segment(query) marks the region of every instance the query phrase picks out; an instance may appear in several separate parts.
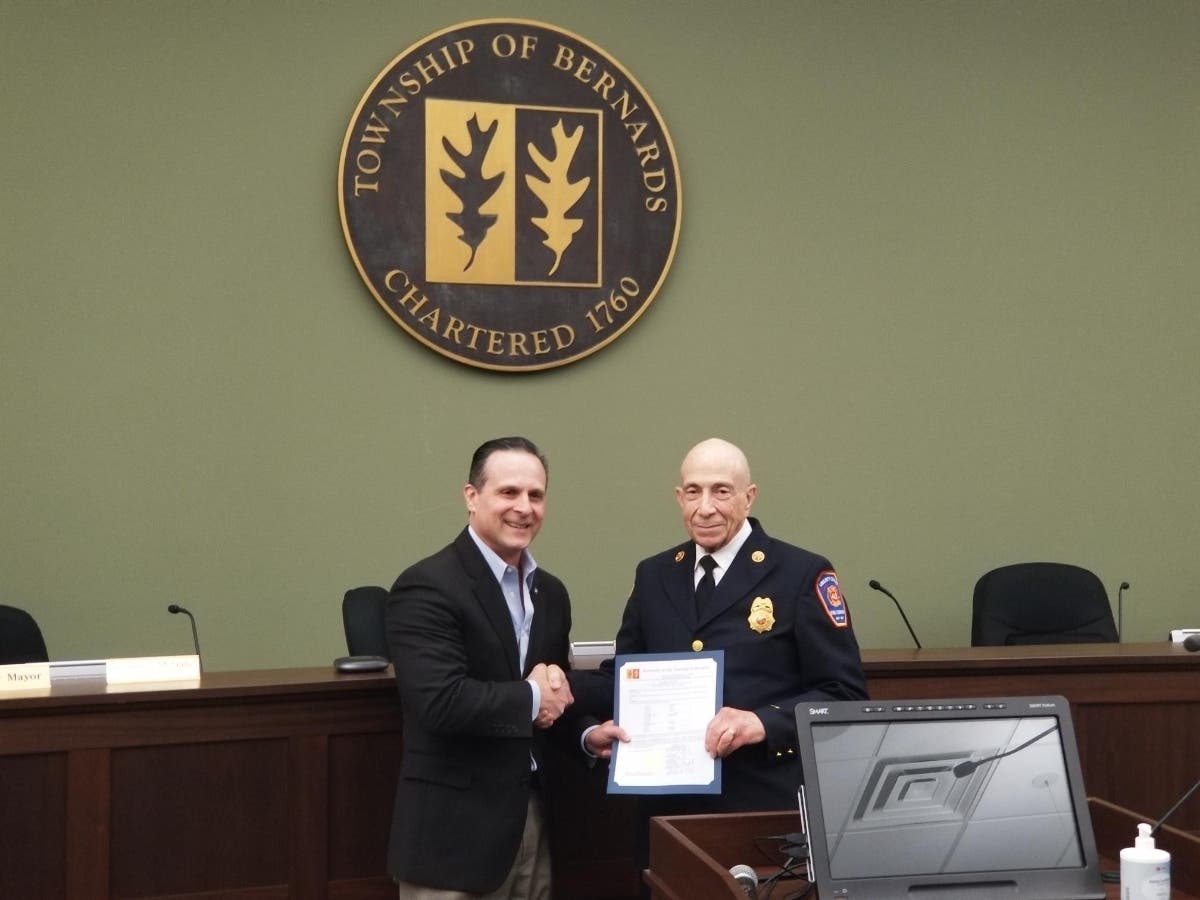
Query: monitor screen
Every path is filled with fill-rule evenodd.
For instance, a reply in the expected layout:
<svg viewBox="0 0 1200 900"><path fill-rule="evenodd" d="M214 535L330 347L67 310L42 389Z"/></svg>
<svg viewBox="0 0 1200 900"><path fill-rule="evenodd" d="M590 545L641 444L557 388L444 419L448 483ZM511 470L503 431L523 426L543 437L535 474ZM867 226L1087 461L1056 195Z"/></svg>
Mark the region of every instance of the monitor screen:
<svg viewBox="0 0 1200 900"><path fill-rule="evenodd" d="M926 895L968 900L1023 897L1044 900L1082 900L1105 897L1067 701L1061 697L1004 698L802 703L795 710L805 782L801 795L809 846L811 872L822 900L865 900Z"/></svg>

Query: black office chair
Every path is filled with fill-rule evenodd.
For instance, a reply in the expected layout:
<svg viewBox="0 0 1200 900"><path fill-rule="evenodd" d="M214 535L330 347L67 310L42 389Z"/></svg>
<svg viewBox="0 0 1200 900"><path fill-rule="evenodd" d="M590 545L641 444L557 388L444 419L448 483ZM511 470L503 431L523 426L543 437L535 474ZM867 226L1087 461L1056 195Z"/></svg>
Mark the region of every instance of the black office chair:
<svg viewBox="0 0 1200 900"><path fill-rule="evenodd" d="M39 627L34 619L28 612L12 606L0 605L0 665L18 664L48 661L48 651Z"/></svg>
<svg viewBox="0 0 1200 900"><path fill-rule="evenodd" d="M389 593L385 588L377 586L363 586L350 589L345 593L342 604L342 615L348 651L351 656L378 656L391 659L386 637L385 622L386 605Z"/></svg>
<svg viewBox="0 0 1200 900"><path fill-rule="evenodd" d="M972 646L997 646L1001 645L1118 642L1118 635L1105 589L1099 578L1089 570L1068 564L1043 562L1009 565L987 572L976 583L973 599Z"/></svg>

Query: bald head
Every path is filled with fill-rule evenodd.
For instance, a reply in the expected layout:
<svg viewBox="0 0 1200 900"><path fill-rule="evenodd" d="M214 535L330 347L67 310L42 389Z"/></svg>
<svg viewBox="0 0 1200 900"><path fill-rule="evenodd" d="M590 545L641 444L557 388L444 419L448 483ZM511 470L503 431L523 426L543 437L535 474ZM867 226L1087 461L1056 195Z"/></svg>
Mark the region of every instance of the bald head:
<svg viewBox="0 0 1200 900"><path fill-rule="evenodd" d="M737 534L749 514L756 492L756 486L751 482L748 462L743 452L730 442L715 437L695 445L685 457L681 466L680 483L676 490L685 526L693 541L707 552L714 552L722 547Z"/></svg>
<svg viewBox="0 0 1200 900"><path fill-rule="evenodd" d="M684 474L689 468L708 467L721 467L739 476L746 486L750 484L750 474L748 461L742 450L728 441L718 438L709 438L695 445L685 457L681 466L681 483L687 479Z"/></svg>

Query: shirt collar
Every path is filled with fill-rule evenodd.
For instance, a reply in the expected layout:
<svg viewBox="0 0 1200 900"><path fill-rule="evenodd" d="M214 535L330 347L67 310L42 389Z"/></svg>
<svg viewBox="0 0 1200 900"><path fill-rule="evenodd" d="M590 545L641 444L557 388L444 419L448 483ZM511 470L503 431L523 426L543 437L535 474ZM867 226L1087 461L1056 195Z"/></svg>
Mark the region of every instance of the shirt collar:
<svg viewBox="0 0 1200 900"><path fill-rule="evenodd" d="M711 555L717 563L718 567L717 571L724 575L752 531L752 527L748 519L743 521L741 528L724 546L713 552L709 553L698 545L695 546L696 558L696 567L699 568L699 560L705 555ZM720 576L714 576L718 581Z"/></svg>
<svg viewBox="0 0 1200 900"><path fill-rule="evenodd" d="M496 554L474 531L472 526L468 525L468 532L497 581L501 582L507 570L513 568ZM533 573L537 570L537 563L527 549L522 552L521 569L524 575L527 587L531 586Z"/></svg>

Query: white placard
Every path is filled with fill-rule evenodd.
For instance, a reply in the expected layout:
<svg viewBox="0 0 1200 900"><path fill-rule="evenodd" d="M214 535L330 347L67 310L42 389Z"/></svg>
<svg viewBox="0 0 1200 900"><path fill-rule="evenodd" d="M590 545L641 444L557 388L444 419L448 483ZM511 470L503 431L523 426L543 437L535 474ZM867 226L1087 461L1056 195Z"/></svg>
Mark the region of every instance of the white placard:
<svg viewBox="0 0 1200 900"><path fill-rule="evenodd" d="M107 659L106 664L106 683L111 684L127 684L132 683L198 681L201 675L200 660L198 655L186 655Z"/></svg>
<svg viewBox="0 0 1200 900"><path fill-rule="evenodd" d="M0 666L0 694L18 693L26 693L32 691L43 691L48 692L51 684L49 663L41 662Z"/></svg>
<svg viewBox="0 0 1200 900"><path fill-rule="evenodd" d="M1182 643L1191 635L1200 634L1200 629L1194 628L1186 628L1182 629L1175 629L1170 632L1170 640L1174 643Z"/></svg>

